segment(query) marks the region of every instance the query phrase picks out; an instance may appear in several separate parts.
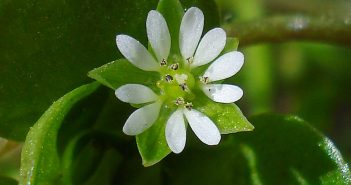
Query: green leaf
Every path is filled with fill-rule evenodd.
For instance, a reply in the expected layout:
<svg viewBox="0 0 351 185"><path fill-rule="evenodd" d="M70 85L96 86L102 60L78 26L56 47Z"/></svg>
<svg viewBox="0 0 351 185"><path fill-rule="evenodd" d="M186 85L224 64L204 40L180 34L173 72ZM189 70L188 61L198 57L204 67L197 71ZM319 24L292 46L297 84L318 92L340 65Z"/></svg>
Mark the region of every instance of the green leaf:
<svg viewBox="0 0 351 185"><path fill-rule="evenodd" d="M226 134L239 132L244 131L253 131L254 127L246 118L241 111L234 103L228 104L217 103L213 101L206 96L202 94L202 95L196 97L196 101L193 102L194 106L194 109L204 113L206 115L214 122L222 134Z"/></svg>
<svg viewBox="0 0 351 185"><path fill-rule="evenodd" d="M60 129L58 139L59 148L62 152L58 151L62 154L62 173L61 178L62 184L68 185L73 184L83 184L86 182L99 171L98 165L107 151L113 148L118 150L118 152L127 153L124 151L128 151L128 157L132 153L135 158L139 156L135 145L134 138L126 136L122 131L122 127L129 114L131 113L133 108L127 104L118 101L114 94L114 92L107 88L99 88L97 91L74 106L66 117ZM119 165L111 161L110 165L110 170L104 174L114 173L115 170L120 168ZM119 159L119 156L115 155L114 159ZM139 160L137 165L141 166ZM108 94L104 93L108 90Z"/></svg>
<svg viewBox="0 0 351 185"><path fill-rule="evenodd" d="M77 145L74 152L75 155L73 159L71 169L72 169L71 174L66 174L71 176L73 184L84 184L90 180L88 179L94 178L93 175L98 172L99 168L97 168L104 158L105 153L110 150L114 150L106 144L108 143L102 140L105 140L95 134L91 135L86 138ZM118 166L116 162L120 161L120 156L116 153L119 153L115 151L115 161L110 160L110 164L115 164L110 167L114 168ZM109 179L104 179L107 180Z"/></svg>
<svg viewBox="0 0 351 185"><path fill-rule="evenodd" d="M171 52L170 56L175 55L176 55L180 56L179 41L179 33L180 25L184 12L183 8L179 0L160 0L157 7L157 11L161 13L165 19L167 23L170 32L171 40Z"/></svg>
<svg viewBox="0 0 351 185"><path fill-rule="evenodd" d="M247 133L238 133L226 138L221 141L220 145L212 148L202 145L185 150L181 155L171 158L167 158L165 166L170 184L201 184L205 185L218 184L267 185L280 185L284 184L291 185L319 184L324 185L347 185L351 183L351 176L349 168L336 147L328 138L317 131L304 121L294 116L262 115L254 117L249 120L256 126L255 131Z"/></svg>
<svg viewBox="0 0 351 185"><path fill-rule="evenodd" d="M133 155L137 153L137 150L132 150L137 148L135 148L134 144L131 149L129 150L135 151L135 153L126 153L124 157L121 165L119 165L119 170L116 178L118 183L113 183L115 184L130 185L161 185L165 184L165 179L163 178L164 170L162 163L159 163L155 165L145 168L144 166L140 165L139 155Z"/></svg>
<svg viewBox="0 0 351 185"><path fill-rule="evenodd" d="M280 116L264 115L252 118L252 121L256 127L256 131L237 139L246 143L245 150L242 151L244 155L252 151L253 155L247 158L249 163L257 163L250 168L259 173L256 179L265 184L283 184L286 182L291 182L291 184L303 184L302 181L304 181L308 184L351 184L351 174L347 165L336 147L330 140L308 124L302 120L294 116Z"/></svg>
<svg viewBox="0 0 351 185"><path fill-rule="evenodd" d="M167 106L163 105L160 112L160 115L157 121L148 129L142 133L136 136L137 146L138 146L139 152L142 158L142 162L144 166L150 166L155 164L161 160L169 154L170 152L165 136L165 129L166 123L172 111L171 109L167 108Z"/></svg>
<svg viewBox="0 0 351 185"><path fill-rule="evenodd" d="M25 141L22 152L20 184L29 184L33 185L40 184L40 185L51 184L59 177L60 165L57 150L57 139L58 131L65 117L72 107L76 103L95 91L100 85L96 82L90 84L84 85L70 92L52 104L52 105L42 116L30 130Z"/></svg>
<svg viewBox="0 0 351 185"><path fill-rule="evenodd" d="M58 0L54 1L38 0L18 0L14 1L0 1L0 38L1 42L0 53L1 66L0 71L0 136L23 141L29 129L52 102L63 94L88 81L86 74L89 70L120 57L115 42L116 34L124 33L134 37L143 43L146 44L145 22L148 11L156 7L158 0L142 0L134 1L116 0L112 1L108 0L91 1L79 0Z"/></svg>
<svg viewBox="0 0 351 185"><path fill-rule="evenodd" d="M79 134L78 134L72 139L70 141L67 145L64 152L62 159L62 178L61 180L63 185L71 185L73 184L72 180L73 170L72 168L74 161L75 154L78 146L81 145L80 141L90 132L83 132Z"/></svg>
<svg viewBox="0 0 351 185"><path fill-rule="evenodd" d="M133 83L134 84L143 84L149 86L155 86L155 82L160 78L158 72L152 72L144 71L134 66L129 62L125 59L120 59L113 62L104 65L98 68L91 70L88 74L88 76L94 79L110 88L115 90L121 85Z"/></svg>
<svg viewBox="0 0 351 185"><path fill-rule="evenodd" d="M81 184L97 184L96 181L100 181L101 184L111 184L115 172L121 162L121 156L118 151L115 150L117 143L115 138L112 140L108 133L105 132L90 131L86 132L83 132L72 139L66 148L62 160L62 167L63 171L62 176L62 184L66 185Z"/></svg>
<svg viewBox="0 0 351 185"><path fill-rule="evenodd" d="M108 149L104 154L103 158L102 158L100 163L97 168L95 173L91 176L90 177L84 185L93 185L100 184L105 185L114 184L113 181L114 174L117 170L117 167L120 162L121 164L121 159L120 155L117 151L113 149Z"/></svg>

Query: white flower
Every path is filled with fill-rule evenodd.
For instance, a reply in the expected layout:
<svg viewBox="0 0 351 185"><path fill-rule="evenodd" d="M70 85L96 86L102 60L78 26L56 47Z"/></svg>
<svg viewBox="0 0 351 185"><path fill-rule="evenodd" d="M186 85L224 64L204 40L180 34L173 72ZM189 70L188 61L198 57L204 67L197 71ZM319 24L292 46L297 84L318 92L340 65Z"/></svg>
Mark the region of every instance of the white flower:
<svg viewBox="0 0 351 185"><path fill-rule="evenodd" d="M196 101L196 95L193 94L193 90L197 88L202 90L206 96L216 102L223 103L231 103L236 101L242 97L243 91L237 86L225 84L217 84L214 82L231 77L238 72L243 65L244 57L242 53L235 51L227 53L219 57L218 56L222 51L226 43L226 35L223 29L219 28L215 28L207 32L201 39L204 23L204 15L200 9L193 7L186 11L182 19L179 34L179 47L182 59L178 61L173 61L168 65L171 46L171 37L165 20L161 14L153 10L149 12L146 23L147 34L150 45L155 55L155 57L140 43L136 40L126 35L117 35L116 40L117 46L124 57L130 61L134 66L146 71L155 71L159 72L161 76L161 80L157 82L160 91L158 95L148 87L138 84L128 84L120 87L115 92L118 99L122 101L134 104L147 104L147 105L134 111L127 120L123 128L124 132L129 135L138 135L151 126L157 119L163 104L174 109L166 124L165 134L168 145L174 153L179 153L185 148L186 134L186 126L185 117L191 128L199 139L206 144L210 145L214 145L218 144L221 138L220 132L215 124L211 119L204 114L198 111L192 106L192 101ZM207 69L202 76L194 77L190 70L215 60Z"/></svg>

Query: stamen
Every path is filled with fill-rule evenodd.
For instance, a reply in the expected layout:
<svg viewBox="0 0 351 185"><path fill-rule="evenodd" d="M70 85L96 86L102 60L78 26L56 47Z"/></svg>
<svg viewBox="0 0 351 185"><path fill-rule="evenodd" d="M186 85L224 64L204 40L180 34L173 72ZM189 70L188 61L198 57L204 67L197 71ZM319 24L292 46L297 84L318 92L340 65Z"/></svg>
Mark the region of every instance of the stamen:
<svg viewBox="0 0 351 185"><path fill-rule="evenodd" d="M188 87L186 83L183 83L179 85L182 89L183 91L187 91L188 89Z"/></svg>
<svg viewBox="0 0 351 185"><path fill-rule="evenodd" d="M185 104L184 98L180 97L178 97L175 101L175 103L177 106Z"/></svg>
<svg viewBox="0 0 351 185"><path fill-rule="evenodd" d="M165 79L167 82L171 82L173 79L173 77L171 75L167 74L165 75Z"/></svg>
<svg viewBox="0 0 351 185"><path fill-rule="evenodd" d="M193 108L193 104L191 102L187 102L185 105L185 109L186 107L189 111Z"/></svg>
<svg viewBox="0 0 351 185"><path fill-rule="evenodd" d="M176 70L179 68L179 64L177 63L173 64L169 67L171 68L169 69Z"/></svg>
<svg viewBox="0 0 351 185"><path fill-rule="evenodd" d="M185 60L190 64L193 62L193 57L190 57Z"/></svg>
<svg viewBox="0 0 351 185"><path fill-rule="evenodd" d="M162 59L162 61L160 63L161 66L163 66L167 65L167 61L164 59Z"/></svg>
<svg viewBox="0 0 351 185"><path fill-rule="evenodd" d="M199 77L201 82L205 84L207 84L209 81L209 77L205 77L201 76L202 77Z"/></svg>

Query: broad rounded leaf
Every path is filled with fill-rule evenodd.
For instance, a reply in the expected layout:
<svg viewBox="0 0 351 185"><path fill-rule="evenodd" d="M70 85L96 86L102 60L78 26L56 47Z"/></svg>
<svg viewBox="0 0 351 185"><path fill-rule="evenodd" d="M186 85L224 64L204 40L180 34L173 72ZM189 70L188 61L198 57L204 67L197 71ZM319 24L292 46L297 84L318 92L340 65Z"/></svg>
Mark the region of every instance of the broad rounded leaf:
<svg viewBox="0 0 351 185"><path fill-rule="evenodd" d="M90 84L82 86L70 92L52 104L50 107L35 124L30 130L28 134L22 150L20 184L30 184L34 185L38 184L43 185L50 185L59 175L60 169L60 165L57 150L57 137L59 129L66 115L75 104L76 103L95 91L99 87L99 83L95 82Z"/></svg>
<svg viewBox="0 0 351 185"><path fill-rule="evenodd" d="M171 184L201 184L206 185L219 184L272 185L292 184L305 185L319 184L322 185L349 185L351 182L351 174L348 166L333 143L327 137L323 135L304 121L294 116L280 116L267 114L254 117L250 120L256 127L255 131L247 133L240 133L232 135L221 142L219 146L212 148L205 147L201 145L195 146L188 150L185 150L181 155L168 158L165 165L169 169L167 178Z"/></svg>

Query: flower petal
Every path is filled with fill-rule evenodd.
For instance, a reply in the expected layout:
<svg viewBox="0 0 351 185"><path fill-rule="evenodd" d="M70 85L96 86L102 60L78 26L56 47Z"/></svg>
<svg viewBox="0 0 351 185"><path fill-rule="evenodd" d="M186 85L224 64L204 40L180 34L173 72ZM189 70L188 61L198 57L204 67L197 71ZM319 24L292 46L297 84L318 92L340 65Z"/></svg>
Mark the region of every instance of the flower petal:
<svg viewBox="0 0 351 185"><path fill-rule="evenodd" d="M219 142L221 138L220 132L216 126L207 116L202 113L198 111L193 109L191 110L184 109L184 113L190 126L198 138L204 143L208 145L217 145Z"/></svg>
<svg viewBox="0 0 351 185"><path fill-rule="evenodd" d="M160 67L159 65L147 50L140 42L129 36L125 35L117 35L116 40L117 46L120 51L124 57L128 59L132 64L141 69L147 71L158 71Z"/></svg>
<svg viewBox="0 0 351 185"><path fill-rule="evenodd" d="M158 97L149 87L143 85L137 84L127 84L118 88L115 92L116 97L122 101L125 102L135 104L140 104L156 101Z"/></svg>
<svg viewBox="0 0 351 185"><path fill-rule="evenodd" d="M221 52L224 48L226 43L226 34L224 30L220 28L215 28L207 32L201 40L195 54L193 64L192 62L191 67L195 67L199 66L204 65L214 60Z"/></svg>
<svg viewBox="0 0 351 185"><path fill-rule="evenodd" d="M123 127L123 132L128 135L137 135L141 133L148 128L157 120L160 110L162 104L160 101L150 104L138 109L131 114Z"/></svg>
<svg viewBox="0 0 351 185"><path fill-rule="evenodd" d="M223 103L232 103L238 100L243 96L243 92L241 88L237 86L224 84L206 84L208 85L203 85L202 89L205 94L211 99L216 102Z"/></svg>
<svg viewBox="0 0 351 185"><path fill-rule="evenodd" d="M199 41L202 34L204 23L204 16L201 10L195 7L191 7L193 8L188 9L184 15L182 19L181 26L180 25L179 40L180 50L182 55L184 59L186 59L193 56Z"/></svg>
<svg viewBox="0 0 351 185"><path fill-rule="evenodd" d="M241 52L235 51L227 53L220 57L211 64L205 72L203 76L208 78L208 82L216 81L228 78L232 76L238 72L241 68L243 64L244 60L244 56Z"/></svg>
<svg viewBox="0 0 351 185"><path fill-rule="evenodd" d="M166 139L169 147L174 153L178 153L182 152L185 146L186 140L186 129L183 114L183 110L179 109L173 113L170 117L167 122L165 131L166 135Z"/></svg>
<svg viewBox="0 0 351 185"><path fill-rule="evenodd" d="M171 41L170 34L168 29L167 24L163 16L158 12L154 10L151 10L148 15L146 23L147 33L148 39L155 54L157 58L158 62L160 62L164 59L167 60L170 50L171 45Z"/></svg>

